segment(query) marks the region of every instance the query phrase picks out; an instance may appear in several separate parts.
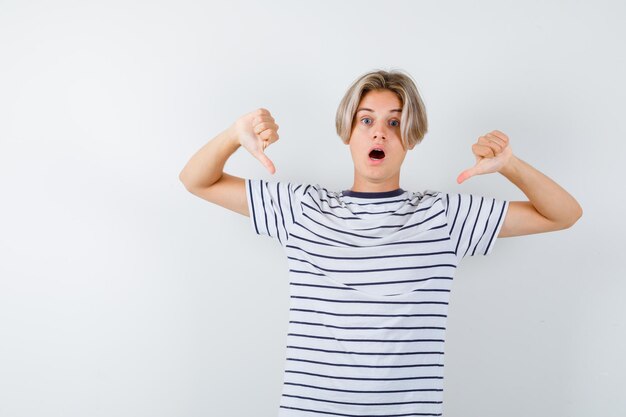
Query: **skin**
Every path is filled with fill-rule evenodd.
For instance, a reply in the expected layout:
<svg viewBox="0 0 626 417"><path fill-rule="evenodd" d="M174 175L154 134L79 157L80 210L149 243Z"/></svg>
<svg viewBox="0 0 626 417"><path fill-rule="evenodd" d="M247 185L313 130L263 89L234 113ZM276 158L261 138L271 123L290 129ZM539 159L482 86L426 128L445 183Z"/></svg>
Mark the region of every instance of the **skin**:
<svg viewBox="0 0 626 417"><path fill-rule="evenodd" d="M377 192L392 191L400 188L399 183L401 166L408 150L404 148L401 139L400 126L401 112L393 110L403 108L400 98L393 92L386 89L381 90L372 90L364 94L359 103L354 119L350 138L348 142L354 166L354 181L350 190L360 192ZM370 160L369 153L372 146L379 146L385 150L385 156L381 163L375 164ZM366 108L370 110L360 110Z"/></svg>
<svg viewBox="0 0 626 417"><path fill-rule="evenodd" d="M494 130L480 137L471 147L475 158L474 166L463 171L457 177L458 185L475 176L498 172L507 178L529 197L529 201L511 201L498 237L518 236L560 230L571 227L582 215L582 209L573 196L551 179L524 161L514 155L509 143L509 136L498 130ZM400 119L400 113L391 110L401 108L401 101L391 90L373 90L363 96L358 106L349 142L350 149L354 165L354 176L353 191L372 192L392 191L399 188L400 169L408 150L404 149L401 140L399 123L391 122ZM372 145L384 145L385 157L381 164L375 165L370 162L369 151ZM363 106L372 110L359 111Z"/></svg>
<svg viewBox="0 0 626 417"><path fill-rule="evenodd" d="M528 197L528 201L511 201L498 237L520 236L559 230L571 227L582 215L582 209L574 197L550 178L513 154L507 135L497 129L478 138L472 149L476 162L474 166L463 171L457 177L458 185L475 176L498 172L514 184ZM265 153L266 147L278 140L278 126L267 109L260 108L241 117L227 129L203 146L189 161L179 176L186 188L195 195L244 215L250 215L246 198L245 179L223 172L225 161L242 145L267 168L271 175L275 173L275 166ZM358 108L366 107L372 110L358 112L353 123L349 145L354 165L354 182L351 190L361 192L383 192L398 189L400 169L408 150L403 148L399 127L400 113L391 111L401 108L400 99L390 90L375 90L364 94ZM386 155L382 163L374 166L369 159L369 151L373 145L383 146Z"/></svg>

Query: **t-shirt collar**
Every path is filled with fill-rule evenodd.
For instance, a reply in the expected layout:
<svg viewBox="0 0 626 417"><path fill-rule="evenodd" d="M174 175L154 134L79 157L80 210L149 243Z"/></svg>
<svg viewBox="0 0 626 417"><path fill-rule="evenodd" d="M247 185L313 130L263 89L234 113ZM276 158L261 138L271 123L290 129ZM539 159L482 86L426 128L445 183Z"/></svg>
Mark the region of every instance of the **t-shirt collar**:
<svg viewBox="0 0 626 417"><path fill-rule="evenodd" d="M383 198L399 196L405 192L402 188L398 188L398 189L390 191L378 192L361 192L349 190L344 190L340 193L344 196L362 198Z"/></svg>

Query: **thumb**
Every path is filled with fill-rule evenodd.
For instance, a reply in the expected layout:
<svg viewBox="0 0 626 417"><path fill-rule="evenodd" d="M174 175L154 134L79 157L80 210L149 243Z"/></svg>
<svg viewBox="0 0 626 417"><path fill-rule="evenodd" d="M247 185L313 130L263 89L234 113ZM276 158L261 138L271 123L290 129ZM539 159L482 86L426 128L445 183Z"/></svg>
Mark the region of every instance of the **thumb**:
<svg viewBox="0 0 626 417"><path fill-rule="evenodd" d="M474 167L462 171L457 178L457 183L460 184L464 182L466 180L475 175L476 175L476 171Z"/></svg>
<svg viewBox="0 0 626 417"><path fill-rule="evenodd" d="M267 157L263 151L258 151L255 155L255 156L266 168L273 175L276 171L275 167L272 161Z"/></svg>

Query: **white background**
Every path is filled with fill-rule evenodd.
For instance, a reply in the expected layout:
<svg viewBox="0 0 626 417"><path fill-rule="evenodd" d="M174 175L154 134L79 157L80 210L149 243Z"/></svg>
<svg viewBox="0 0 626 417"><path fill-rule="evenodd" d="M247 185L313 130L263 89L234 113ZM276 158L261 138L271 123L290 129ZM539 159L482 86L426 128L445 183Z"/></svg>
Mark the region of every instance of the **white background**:
<svg viewBox="0 0 626 417"><path fill-rule="evenodd" d="M624 416L626 276L622 260L625 237L623 167L625 145L626 6L620 1L575 2L565 1L317 1L313 2L71 1L0 1L0 417L273 416L277 414L281 388L289 303L286 258L277 242L255 235L249 219L193 196L181 184L177 176L194 152L243 114L262 106L271 111L280 127L280 140L266 151L278 169L274 176L242 148L227 163L224 171L242 177L317 183L337 192L352 186L352 159L333 129L335 110L349 83L368 70L400 68L412 74L428 109L428 136L405 158L400 186L413 192L428 189L481 194L511 200L527 200L523 193L499 173L477 176L458 186L456 176L475 162L470 146L483 134L498 128L508 135L513 153L555 180L579 201L585 213L574 227L559 232L500 239L488 257L465 258L457 272L449 312L446 354L445 417Z"/></svg>

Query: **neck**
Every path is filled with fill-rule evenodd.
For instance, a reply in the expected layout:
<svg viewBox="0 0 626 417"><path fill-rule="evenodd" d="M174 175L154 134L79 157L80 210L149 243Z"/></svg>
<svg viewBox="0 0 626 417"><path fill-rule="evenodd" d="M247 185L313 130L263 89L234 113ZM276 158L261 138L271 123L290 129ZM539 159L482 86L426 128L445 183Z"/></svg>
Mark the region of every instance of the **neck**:
<svg viewBox="0 0 626 417"><path fill-rule="evenodd" d="M349 190L356 192L387 192L396 190L400 188L399 181L399 176L379 183L370 182L355 178L353 185Z"/></svg>

